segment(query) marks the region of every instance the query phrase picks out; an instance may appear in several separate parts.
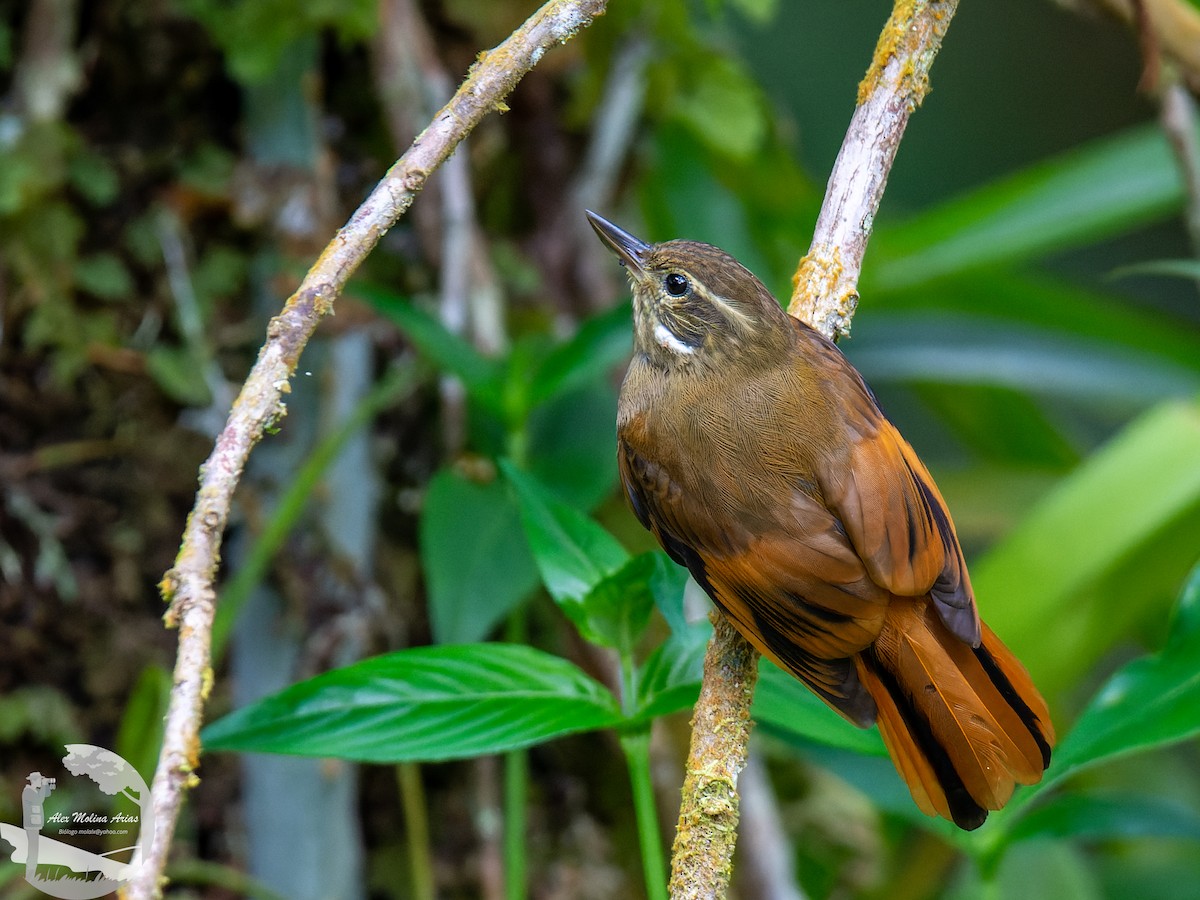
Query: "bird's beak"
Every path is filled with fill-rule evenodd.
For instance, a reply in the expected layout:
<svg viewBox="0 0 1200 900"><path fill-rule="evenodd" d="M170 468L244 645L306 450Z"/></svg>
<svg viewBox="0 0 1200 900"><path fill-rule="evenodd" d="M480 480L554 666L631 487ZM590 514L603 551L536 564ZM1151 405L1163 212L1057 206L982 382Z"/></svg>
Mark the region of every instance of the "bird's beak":
<svg viewBox="0 0 1200 900"><path fill-rule="evenodd" d="M634 277L639 278L644 274L647 258L651 245L630 234L592 211L585 210L588 220L604 244L615 252Z"/></svg>

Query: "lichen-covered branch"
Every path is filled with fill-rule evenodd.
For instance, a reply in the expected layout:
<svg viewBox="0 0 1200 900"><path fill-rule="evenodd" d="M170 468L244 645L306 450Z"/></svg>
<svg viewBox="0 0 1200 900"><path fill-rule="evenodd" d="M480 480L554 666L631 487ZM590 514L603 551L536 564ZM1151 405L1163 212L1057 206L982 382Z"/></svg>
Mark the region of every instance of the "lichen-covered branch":
<svg viewBox="0 0 1200 900"><path fill-rule="evenodd" d="M692 720L692 737L683 790L683 799L672 853L671 900L695 900L724 897L729 885L738 823L738 777L746 763L751 727L750 707L756 682L759 655L735 630L724 615L713 612L714 634L706 653L703 682Z"/></svg>
<svg viewBox="0 0 1200 900"><path fill-rule="evenodd" d="M408 208L432 172L447 159L457 144L491 111L503 108L504 98L549 49L568 40L604 11L608 0L550 0L496 49L481 55L461 87L391 169L325 249L282 310L268 325L267 339L200 474L200 485L174 567L165 575L160 588L170 605L165 620L179 628L179 645L162 746L152 786L153 834L143 835L144 862L125 890L125 897L144 899L160 896L162 875L185 791L195 784L203 706L211 687L210 649L215 603L214 579L233 494L251 450L269 427L286 413L283 397L304 346L349 279L378 241Z"/></svg>
<svg viewBox="0 0 1200 900"><path fill-rule="evenodd" d="M799 265L789 311L831 338L847 333L858 299L856 287L872 225L907 121L928 92L928 73L957 5L957 0L898 0L881 36L870 67L859 88L858 103L831 176L809 252ZM728 890L737 825L737 777L745 763L750 726L750 712L758 655L719 613L706 657L704 681L694 714L692 742L672 863L671 898L723 898Z"/></svg>
<svg viewBox="0 0 1200 900"><path fill-rule="evenodd" d="M859 87L858 103L832 172L808 254L801 261L794 278L794 289L788 311L831 338L847 334L858 301L857 284L872 227L907 121L929 91L929 71L957 5L957 0L899 0L881 35L870 67Z"/></svg>

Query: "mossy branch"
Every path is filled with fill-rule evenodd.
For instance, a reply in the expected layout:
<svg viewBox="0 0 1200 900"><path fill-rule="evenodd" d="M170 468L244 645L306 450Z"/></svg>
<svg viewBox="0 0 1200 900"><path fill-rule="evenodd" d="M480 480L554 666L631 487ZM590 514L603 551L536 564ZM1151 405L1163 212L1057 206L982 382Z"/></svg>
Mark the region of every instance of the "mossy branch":
<svg viewBox="0 0 1200 900"><path fill-rule="evenodd" d="M857 283L871 229L906 123L929 90L928 73L957 5L957 0L897 0L859 90L858 104L831 175L809 252L797 268L789 311L832 339L847 332L858 301ZM671 897L675 900L725 897L729 886L738 823L736 780L745 763L751 725L750 712L759 655L720 614L714 614L715 632L706 653L704 681L694 715L691 747L672 862Z"/></svg>
<svg viewBox="0 0 1200 900"><path fill-rule="evenodd" d="M162 746L152 786L153 833L143 836L143 861L122 894L140 900L161 896L166 860L185 792L196 783L200 752L199 733L204 704L212 685L211 637L216 597L214 586L222 539L235 490L250 452L265 432L287 412L283 399L303 348L354 272L390 227L404 214L429 177L487 114L503 108L503 100L549 49L570 39L605 11L607 0L550 0L497 48L481 54L460 88L390 170L325 249L281 311L268 325L267 337L207 461L200 469L200 485L174 566L159 585L169 606L165 622L180 629L177 657Z"/></svg>

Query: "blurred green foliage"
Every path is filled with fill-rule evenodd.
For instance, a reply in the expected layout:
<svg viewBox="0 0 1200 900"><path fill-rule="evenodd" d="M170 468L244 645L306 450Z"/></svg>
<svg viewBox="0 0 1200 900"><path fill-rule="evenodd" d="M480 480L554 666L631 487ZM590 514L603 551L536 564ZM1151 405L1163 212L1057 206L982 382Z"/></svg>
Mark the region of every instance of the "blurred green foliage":
<svg viewBox="0 0 1200 900"><path fill-rule="evenodd" d="M775 771L797 772L802 759L836 773L842 804L794 833L797 864L808 889L856 896L921 890L938 897L1190 897L1200 880L1200 769L1197 765L1200 573L1200 305L1182 228L1183 185L1148 100L1133 96L1139 62L1130 36L1070 17L1046 0L962 5L934 71L934 93L913 121L870 247L852 339L842 344L941 483L967 548L982 610L1050 697L1061 741L1046 779L970 836L919 815L872 732L855 730L766 663L754 707ZM581 304L551 307L557 276L526 253L539 206L564 202L521 129L550 121L568 157L585 141L620 50L634 34L651 45L641 125L622 170L614 217L649 239L695 237L729 249L785 299L887 3L641 0L619 4L552 61L553 98L544 109L519 88L510 115L488 123L473 152L478 209L510 307L511 349L489 356L443 326L432 308L437 268L412 250L417 230L402 222L351 292L370 318L395 328L386 345L415 348L427 385L453 375L466 393L467 447L445 459L429 412L400 437L421 507L408 539L421 567L431 646L401 649L306 680L209 726L207 746L380 761L465 759L602 728L620 733L631 770L642 764L628 739L694 702L708 625L684 618L682 576L622 512L613 463L616 376L630 343L625 300L572 322ZM328 113L364 133L330 139L346 196L365 189L390 158L365 57L379 16L374 1L293 5L270 0L179 0L170 21L202 46L155 108L101 95L52 122L0 110L0 240L5 280L4 341L23 355L7 378L34 371L61 390L125 411L121 381L101 391L97 378L122 361L171 414L212 402L203 368L217 359L238 378L249 356L241 323L263 236L230 222L238 202L242 111L185 115L201 82L222 100L268 101L287 66L327 63ZM530 3L426 3L456 73L530 11ZM333 434L262 531L260 548L227 588L222 640L244 593L266 573L338 442ZM169 677L151 664L129 686L116 738L125 757L148 766ZM5 743L75 729L65 688L44 696L14 692L0 710ZM854 856L827 850L857 791L871 802L870 830L884 843L873 884L853 883ZM187 232L194 310L181 307L164 260L172 221ZM567 628L619 660L617 685L605 685L569 659ZM97 27L104 48L138 34L149 14L134 2ZM396 392L373 395L346 427L364 427L396 400ZM0 71L18 65L16 27L0 21ZM39 547L54 549L59 585L74 584L51 527ZM780 777L786 808L804 811L811 794ZM961 861L931 879L925 863L950 846ZM96 84L120 83L112 52L99 54ZM172 116L189 122L180 134L148 134ZM22 561L5 543L0 563L9 580ZM167 415L138 407L148 435Z"/></svg>
<svg viewBox="0 0 1200 900"><path fill-rule="evenodd" d="M876 735L853 730L785 675L765 664L754 715L786 745L829 748L819 755L901 817L942 836L979 863L947 896L960 896L980 876L1002 894L1017 890L1037 867L1073 897L1106 891L1097 876L1082 874L1078 847L1153 837L1197 839L1200 813L1154 793L1108 795L1074 776L1115 756L1179 744L1200 728L1193 682L1200 654L1192 645L1190 609L1200 594L1200 572L1180 601L1162 654L1129 663L1078 713L1087 688L1133 641L1156 647L1171 603L1200 552L1200 337L1195 318L1122 299L1114 284L1084 285L1041 263L1063 251L1117 238L1176 215L1184 199L1174 160L1157 128L1147 126L1094 141L973 188L910 217L881 217L862 284L864 307L846 351L883 392L949 451L928 453L936 466L951 466L945 484L968 544L994 543L972 568L985 614L1018 652L1053 701L1064 738L1046 780L970 836L918 816L893 773L862 764L883 752ZM519 454L502 481L476 486L446 471L435 480L424 517L423 557L431 582L432 616L457 615L477 628L442 630L448 640L478 640L529 591L527 556L508 545L518 514L546 589L587 641L617 649L626 669L655 683L652 696L619 697L629 724L681 708L693 700L705 627L687 625L645 578L668 565L659 554L633 558L583 514L601 497L553 484L559 462L529 469L527 424L555 393L557 367L599 378L621 356L629 321L616 315L587 322L579 334L604 337L560 345L548 367L523 348L498 363L482 359L404 302L375 291L372 299L440 366L463 379L477 416L493 416L506 440L479 445L489 455ZM650 20L675 38L650 68L652 128L636 190L650 235L699 237L730 249L780 289L819 198L816 179L799 170L760 84L741 60L705 37L704 16L667 3ZM270 725L272 749L309 753L308 733L326 741L337 720L292 726L292 713L325 703L319 678L210 728L212 745L262 750L251 734ZM636 650L651 596L660 602L675 632L648 653ZM419 711L386 731L391 758L419 758L404 748L426 728ZM608 42L629 14L618 13L588 40ZM509 653L507 645L481 645L471 659ZM465 540L480 551L470 568L460 563ZM598 727L584 703L575 729ZM503 719L479 712L479 730ZM506 729L490 749L514 746ZM531 726L524 743L542 741L545 733ZM1002 498L1014 490L1025 508ZM480 752L473 742L454 754Z"/></svg>

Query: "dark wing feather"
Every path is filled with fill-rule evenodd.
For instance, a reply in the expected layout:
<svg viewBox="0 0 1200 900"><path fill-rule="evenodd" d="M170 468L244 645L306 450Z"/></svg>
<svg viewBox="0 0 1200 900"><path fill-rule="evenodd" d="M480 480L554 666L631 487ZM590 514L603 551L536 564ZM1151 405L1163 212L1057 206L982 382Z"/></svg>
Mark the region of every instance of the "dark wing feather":
<svg viewBox="0 0 1200 900"><path fill-rule="evenodd" d="M966 567L948 509L931 476L914 451L880 409L873 394L835 346L802 325L796 331L808 345L805 352L822 357L818 370L828 379L824 391L836 395L843 410L844 441L831 451L837 455L818 470L825 501L843 523L850 541L875 582L898 596L914 597L930 593L940 617L955 636L974 647L980 645L980 623Z"/></svg>
<svg viewBox="0 0 1200 900"><path fill-rule="evenodd" d="M875 705L859 683L850 657L873 643L881 628L890 595L872 581L836 518L821 504L797 489L794 494L789 523L762 533L717 531L713 517L688 515L698 509L694 502L682 502L681 488L666 469L646 459L622 439L618 455L620 475L634 512L676 562L689 568L694 578L761 652L802 680L830 705L857 724L865 726L874 721Z"/></svg>

